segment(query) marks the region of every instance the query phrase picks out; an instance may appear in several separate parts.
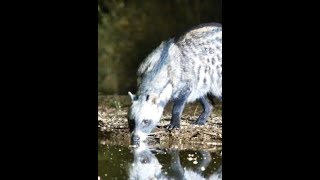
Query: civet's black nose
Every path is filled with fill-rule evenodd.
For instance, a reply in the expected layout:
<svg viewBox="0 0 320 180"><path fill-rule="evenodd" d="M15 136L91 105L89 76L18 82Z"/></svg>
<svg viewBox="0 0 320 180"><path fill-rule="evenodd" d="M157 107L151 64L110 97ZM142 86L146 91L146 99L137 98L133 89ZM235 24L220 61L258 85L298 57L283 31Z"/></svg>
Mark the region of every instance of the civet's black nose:
<svg viewBox="0 0 320 180"><path fill-rule="evenodd" d="M139 142L140 141L140 137L135 135L134 136L133 134L132 139L134 142Z"/></svg>
<svg viewBox="0 0 320 180"><path fill-rule="evenodd" d="M136 145L139 146L140 142L140 137L135 135L132 135L131 142L132 145Z"/></svg>

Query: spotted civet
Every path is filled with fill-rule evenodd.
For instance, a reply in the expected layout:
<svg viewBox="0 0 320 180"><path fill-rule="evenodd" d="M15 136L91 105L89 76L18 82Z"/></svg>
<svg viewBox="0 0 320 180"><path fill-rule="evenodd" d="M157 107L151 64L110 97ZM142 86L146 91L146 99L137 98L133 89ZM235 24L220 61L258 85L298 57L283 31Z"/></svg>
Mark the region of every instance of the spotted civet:
<svg viewBox="0 0 320 180"><path fill-rule="evenodd" d="M193 28L180 36L161 43L142 63L138 70L138 91L136 95L129 92L132 102L128 115L129 126L132 133L132 141L137 142L144 141L160 120L165 106L169 101L173 101L172 117L168 129L180 128L180 118L186 103L192 102L199 100L204 110L197 120L193 123L201 125L205 124L212 110L212 106L206 97L218 98L222 102L222 25L217 23L208 23Z"/></svg>

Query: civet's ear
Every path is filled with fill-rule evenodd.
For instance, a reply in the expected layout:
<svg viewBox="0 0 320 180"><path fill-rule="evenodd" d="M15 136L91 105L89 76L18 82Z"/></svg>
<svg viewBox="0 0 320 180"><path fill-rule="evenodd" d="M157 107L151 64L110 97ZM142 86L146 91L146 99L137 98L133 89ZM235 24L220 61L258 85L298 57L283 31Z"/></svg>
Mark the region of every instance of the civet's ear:
<svg viewBox="0 0 320 180"><path fill-rule="evenodd" d="M146 101L149 103L154 104L158 104L159 103L159 99L157 95L153 93L152 93L148 95L147 94Z"/></svg>
<svg viewBox="0 0 320 180"><path fill-rule="evenodd" d="M164 45L166 41L162 41L159 46L160 47L162 47Z"/></svg>
<svg viewBox="0 0 320 180"><path fill-rule="evenodd" d="M135 101L137 99L137 95L132 94L130 91L128 93L132 101Z"/></svg>

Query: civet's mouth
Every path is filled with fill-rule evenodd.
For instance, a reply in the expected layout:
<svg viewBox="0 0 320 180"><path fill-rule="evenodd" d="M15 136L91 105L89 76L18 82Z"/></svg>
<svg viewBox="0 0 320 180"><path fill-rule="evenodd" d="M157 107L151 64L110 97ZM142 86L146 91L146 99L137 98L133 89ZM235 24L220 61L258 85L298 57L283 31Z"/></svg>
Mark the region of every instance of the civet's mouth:
<svg viewBox="0 0 320 180"><path fill-rule="evenodd" d="M138 144L143 143L147 142L147 140L148 134L144 133L140 131L135 131L137 132L133 132L131 136L131 144L134 145L140 145Z"/></svg>

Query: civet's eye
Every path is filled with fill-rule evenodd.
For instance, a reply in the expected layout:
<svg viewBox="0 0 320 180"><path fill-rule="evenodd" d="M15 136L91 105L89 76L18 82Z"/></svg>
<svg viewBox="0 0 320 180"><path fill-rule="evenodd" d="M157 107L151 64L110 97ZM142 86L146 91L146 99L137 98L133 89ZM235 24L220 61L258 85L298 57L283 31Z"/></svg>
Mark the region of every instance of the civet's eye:
<svg viewBox="0 0 320 180"><path fill-rule="evenodd" d="M151 121L146 119L142 121L143 125L146 126L150 125L150 123Z"/></svg>
<svg viewBox="0 0 320 180"><path fill-rule="evenodd" d="M150 121L148 120L143 120L143 123L146 124Z"/></svg>

